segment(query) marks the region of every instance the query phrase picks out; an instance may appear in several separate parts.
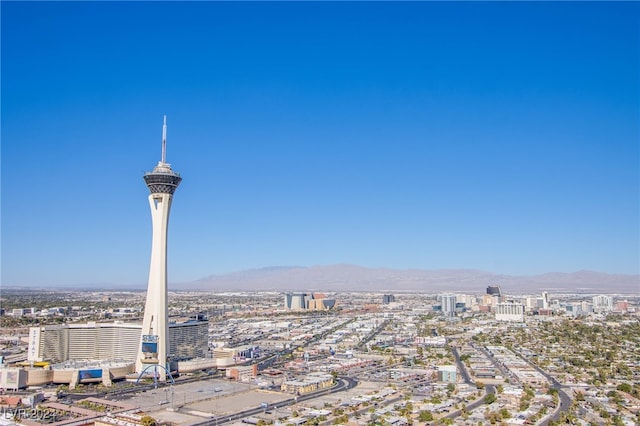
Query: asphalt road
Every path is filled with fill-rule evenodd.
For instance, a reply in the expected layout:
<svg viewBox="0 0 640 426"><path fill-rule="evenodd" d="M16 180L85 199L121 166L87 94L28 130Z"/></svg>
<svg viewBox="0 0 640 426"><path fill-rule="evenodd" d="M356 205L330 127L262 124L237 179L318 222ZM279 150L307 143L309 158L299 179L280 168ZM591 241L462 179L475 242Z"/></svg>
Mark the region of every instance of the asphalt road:
<svg viewBox="0 0 640 426"><path fill-rule="evenodd" d="M570 397L562 388L562 384L553 377L536 365L532 363L527 359L523 357L518 354L518 355L541 374L551 382L552 388L557 389L560 402L556 410L552 413L550 417L539 424L542 426L546 426L552 421L557 421L562 415L562 413L568 411L572 403L572 399Z"/></svg>
<svg viewBox="0 0 640 426"><path fill-rule="evenodd" d="M461 374L463 380L466 384L470 385L474 385L474 383L471 379L466 368L466 367L462 361L461 361L457 348L453 347L451 347L451 349L455 359L455 361Z"/></svg>

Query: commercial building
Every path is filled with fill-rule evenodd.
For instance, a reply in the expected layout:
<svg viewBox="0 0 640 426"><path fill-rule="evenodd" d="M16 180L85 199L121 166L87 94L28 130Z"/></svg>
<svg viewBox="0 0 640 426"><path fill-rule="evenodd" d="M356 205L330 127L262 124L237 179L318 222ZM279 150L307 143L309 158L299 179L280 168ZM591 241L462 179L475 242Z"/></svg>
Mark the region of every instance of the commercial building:
<svg viewBox="0 0 640 426"><path fill-rule="evenodd" d="M486 294L491 296L495 296L502 297L503 295L501 288L502 287L498 285L496 286L488 286L486 290Z"/></svg>
<svg viewBox="0 0 640 426"><path fill-rule="evenodd" d="M284 294L284 305L285 309L295 310L298 309L306 309L306 294L302 293L295 294L291 293Z"/></svg>
<svg viewBox="0 0 640 426"><path fill-rule="evenodd" d="M281 391L294 394L303 394L330 387L334 385L334 379L331 374L319 373L312 373L299 380L292 380L284 381L281 386Z"/></svg>
<svg viewBox="0 0 640 426"><path fill-rule="evenodd" d="M142 325L138 323L101 323L92 322L84 324L52 325L47 326L31 327L29 335L28 360L33 362L46 361L57 363L73 360L118 360L132 362L137 360L139 342L142 334ZM208 321L189 320L185 322L169 324L168 337L169 354L173 360L180 360L207 356L208 350Z"/></svg>
<svg viewBox="0 0 640 426"><path fill-rule="evenodd" d="M17 391L26 387L27 385L27 373L23 369L17 368L10 368L0 367L0 388L3 389L13 391Z"/></svg>
<svg viewBox="0 0 640 426"><path fill-rule="evenodd" d="M567 314L573 316L579 316L592 314L594 312L594 308L592 304L585 301L580 301L582 302L568 303L564 305Z"/></svg>
<svg viewBox="0 0 640 426"><path fill-rule="evenodd" d="M438 381L442 382L451 383L456 383L457 379L457 369L455 365L448 365L444 366L438 366Z"/></svg>
<svg viewBox="0 0 640 426"><path fill-rule="evenodd" d="M257 363L252 365L242 366L236 366L226 369L226 377L232 379L239 381L246 382L256 378L258 373L258 367Z"/></svg>
<svg viewBox="0 0 640 426"><path fill-rule="evenodd" d="M105 416L95 419L94 426L145 426L149 424L143 420L144 416L140 414L132 413L120 413L118 414ZM155 425L158 425L157 421Z"/></svg>
<svg viewBox="0 0 640 426"><path fill-rule="evenodd" d="M321 293L308 294L304 293L288 293L284 295L284 308L290 310L324 310L333 309L336 303L335 299L327 299L325 295Z"/></svg>
<svg viewBox="0 0 640 426"><path fill-rule="evenodd" d="M457 299L455 294L442 294L441 299L442 313L446 316L453 316L455 315Z"/></svg>
<svg viewBox="0 0 640 426"><path fill-rule="evenodd" d="M593 311L597 313L606 312L611 312L614 307L613 297L605 295L597 295L592 298L593 307Z"/></svg>
<svg viewBox="0 0 640 426"><path fill-rule="evenodd" d="M516 302L505 302L503 303L498 303L495 307L495 319L499 321L505 321L524 322L524 313L525 309L524 304Z"/></svg>
<svg viewBox="0 0 640 426"><path fill-rule="evenodd" d="M0 367L0 388L10 390L16 390L31 386L41 386L53 383L69 385L70 389L74 389L79 384L99 382L107 386L111 385L113 380L123 379L129 374L133 372L134 362L114 361L68 361L60 364L48 365L44 368L26 367Z"/></svg>

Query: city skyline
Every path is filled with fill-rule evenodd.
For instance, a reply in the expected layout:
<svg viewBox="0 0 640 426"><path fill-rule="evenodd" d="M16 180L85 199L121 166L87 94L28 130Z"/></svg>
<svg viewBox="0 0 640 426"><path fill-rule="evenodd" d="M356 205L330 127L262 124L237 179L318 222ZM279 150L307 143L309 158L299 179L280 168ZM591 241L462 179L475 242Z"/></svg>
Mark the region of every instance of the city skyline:
<svg viewBox="0 0 640 426"><path fill-rule="evenodd" d="M151 233L140 174L159 157L158 117L168 116L170 146L168 156L186 179L172 212L169 251L169 282L188 282L216 274L268 266L348 264L401 269L477 269L516 276L588 270L626 274L639 274L639 111L638 5L633 3L187 3L24 3L2 2L2 285L48 286L115 284L144 286Z"/></svg>

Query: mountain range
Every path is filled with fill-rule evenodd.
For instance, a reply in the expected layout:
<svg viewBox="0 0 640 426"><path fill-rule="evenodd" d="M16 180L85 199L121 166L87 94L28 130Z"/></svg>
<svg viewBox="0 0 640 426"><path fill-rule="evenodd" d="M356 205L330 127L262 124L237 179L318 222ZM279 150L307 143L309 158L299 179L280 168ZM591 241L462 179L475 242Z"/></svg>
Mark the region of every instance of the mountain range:
<svg viewBox="0 0 640 426"><path fill-rule="evenodd" d="M519 294L545 291L571 293L640 294L640 275L610 274L585 270L569 273L554 272L530 276L520 276L497 274L485 271L468 269L443 269L435 270L372 268L344 264L305 267L291 266L261 268L220 275L211 275L195 281L169 285L176 290L243 291L297 291L341 292L352 291L396 292L423 292L427 293L460 292L484 293L488 285L500 285L506 294Z"/></svg>

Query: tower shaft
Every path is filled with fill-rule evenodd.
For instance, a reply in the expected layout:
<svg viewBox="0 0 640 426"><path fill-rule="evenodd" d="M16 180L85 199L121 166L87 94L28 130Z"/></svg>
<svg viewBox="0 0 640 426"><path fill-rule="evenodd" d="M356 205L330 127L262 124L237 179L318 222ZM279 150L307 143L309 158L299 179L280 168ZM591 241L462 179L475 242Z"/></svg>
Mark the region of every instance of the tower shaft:
<svg viewBox="0 0 640 426"><path fill-rule="evenodd" d="M162 193L150 194L148 198L151 211L153 234L147 293L142 329L141 355L138 360L138 367L136 371L140 372L150 364L156 364L169 370L168 360L169 356L168 327L168 314L167 257L167 246L168 222L172 198L171 194ZM164 369L158 369L158 380L166 380L166 375ZM158 352L153 352L154 348Z"/></svg>

